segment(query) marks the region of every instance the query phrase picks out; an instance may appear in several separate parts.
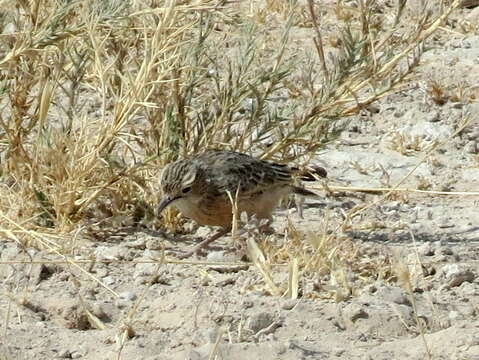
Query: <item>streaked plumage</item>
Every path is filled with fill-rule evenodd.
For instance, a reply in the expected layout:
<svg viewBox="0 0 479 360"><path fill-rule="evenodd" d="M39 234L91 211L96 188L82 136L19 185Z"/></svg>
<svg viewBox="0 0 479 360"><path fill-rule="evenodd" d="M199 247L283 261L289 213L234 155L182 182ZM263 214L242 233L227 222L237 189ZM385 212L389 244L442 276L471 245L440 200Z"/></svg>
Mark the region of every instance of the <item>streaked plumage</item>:
<svg viewBox="0 0 479 360"><path fill-rule="evenodd" d="M316 194L293 184L294 178L298 175L298 170L284 165L258 159L238 152L217 150L211 150L187 159L168 164L163 170L160 182L163 195L158 211L160 212L169 205L175 206L184 215L203 225L220 226L226 229L230 228L232 219L232 208L231 201L227 194L228 191L234 199L237 193L237 204L239 213L247 212L249 216L255 215L260 219L271 219L273 210L281 199L289 194L294 193L307 196ZM325 170L317 171L320 176L326 176Z"/></svg>

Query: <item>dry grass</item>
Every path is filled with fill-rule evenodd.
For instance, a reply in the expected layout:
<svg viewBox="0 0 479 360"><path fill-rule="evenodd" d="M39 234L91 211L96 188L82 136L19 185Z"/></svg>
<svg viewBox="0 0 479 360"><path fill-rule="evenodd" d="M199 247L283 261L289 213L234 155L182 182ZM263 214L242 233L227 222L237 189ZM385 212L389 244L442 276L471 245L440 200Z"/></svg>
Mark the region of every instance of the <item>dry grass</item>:
<svg viewBox="0 0 479 360"><path fill-rule="evenodd" d="M124 225L151 223L155 200L155 175L165 163L208 148L229 148L283 161L305 161L341 130L347 116L354 114L384 95L404 85L417 62L422 40L439 26L426 10L413 28L381 19L379 4L367 2L356 8L338 6L335 11L341 23L334 32L325 34L318 24L322 22L313 4L268 2L261 8L256 4L248 9L251 16L241 17L244 8L225 3L205 2L200 5L154 4L107 1L99 5L92 3L20 2L20 7L6 1L2 11L3 35L0 42L2 78L2 108L0 142L2 157L1 207L4 214L12 221L30 230L68 234L91 224ZM319 61L312 56L304 63L290 48L292 26L310 29ZM270 28L271 36L261 34L260 30L269 28L260 20L266 16L272 25L282 25L282 33ZM321 37L337 37L336 49L324 47ZM10 224L2 221L3 227L16 231Z"/></svg>
<svg viewBox="0 0 479 360"><path fill-rule="evenodd" d="M157 173L167 162L210 148L228 148L279 161L307 163L324 145L336 137L348 122L348 117L358 113L380 98L405 86L418 63L424 41L440 27L458 1L438 12L435 8L409 14L400 4L393 19L385 17L383 6L373 1L358 1L354 7L339 2L335 8L327 10L336 18L323 18L314 2L265 1L264 5L206 1L199 5L174 2L71 1L67 3L48 1L3 1L0 16L0 81L0 212L0 230L5 237L24 246L37 246L65 256L72 252L78 238L89 235L101 237L101 230L125 226L158 226L176 229L181 223L173 212L160 221L154 217ZM391 261L387 256L365 257L364 261L356 262L360 249L350 242L339 239L339 230L328 233L329 225L326 219L323 234L305 237L290 224L285 246L259 249L251 238L250 251L271 292L277 295L298 296L298 277L329 273L334 282L336 298L340 301L355 291L349 280L352 270L365 278L391 278ZM282 286L276 284L270 266L270 262L289 263L289 284ZM298 47L293 45L292 29L301 30L314 43L302 42L315 52L298 54ZM444 94L432 83L429 95L436 101L442 101ZM345 215L344 228L358 212ZM126 329L118 340L120 349L128 333Z"/></svg>

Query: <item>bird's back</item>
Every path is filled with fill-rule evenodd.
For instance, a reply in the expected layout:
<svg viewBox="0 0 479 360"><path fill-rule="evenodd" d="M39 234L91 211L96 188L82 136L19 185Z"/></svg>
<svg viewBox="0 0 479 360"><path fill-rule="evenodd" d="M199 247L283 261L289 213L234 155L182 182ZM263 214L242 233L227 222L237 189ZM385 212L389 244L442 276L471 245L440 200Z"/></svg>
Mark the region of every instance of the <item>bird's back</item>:
<svg viewBox="0 0 479 360"><path fill-rule="evenodd" d="M211 150L198 155L192 159L201 170L205 181L212 190L222 193L228 191L234 195L237 190L240 197L246 197L273 187L290 185L292 181L292 171L288 166L269 162L254 158L248 155L231 151Z"/></svg>

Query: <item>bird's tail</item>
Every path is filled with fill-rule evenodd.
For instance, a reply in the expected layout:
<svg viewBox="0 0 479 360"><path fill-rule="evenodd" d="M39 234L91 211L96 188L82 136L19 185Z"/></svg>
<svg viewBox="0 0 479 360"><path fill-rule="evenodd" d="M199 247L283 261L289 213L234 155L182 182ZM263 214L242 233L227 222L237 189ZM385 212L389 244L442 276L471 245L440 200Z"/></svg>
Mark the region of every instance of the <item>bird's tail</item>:
<svg viewBox="0 0 479 360"><path fill-rule="evenodd" d="M327 176L327 172L323 167L316 165L312 165L304 168L300 170L298 170L298 173L300 180L305 181L318 181L320 177L321 178L326 178Z"/></svg>
<svg viewBox="0 0 479 360"><path fill-rule="evenodd" d="M295 194L303 196L309 196L318 197L319 195L302 187L292 185L292 192Z"/></svg>
<svg viewBox="0 0 479 360"><path fill-rule="evenodd" d="M327 178L327 171L322 167L315 165L312 166L309 166L302 169L295 168L291 169L296 173L300 180L305 181L317 181L321 178ZM303 196L313 196L317 197L317 194L302 187L293 185L292 190L293 188L293 193Z"/></svg>
<svg viewBox="0 0 479 360"><path fill-rule="evenodd" d="M313 166L309 166L299 169L301 168L294 167L290 168L293 174L301 180L304 181L317 181L321 178L326 178L327 176L327 172L324 168L317 165L311 165Z"/></svg>

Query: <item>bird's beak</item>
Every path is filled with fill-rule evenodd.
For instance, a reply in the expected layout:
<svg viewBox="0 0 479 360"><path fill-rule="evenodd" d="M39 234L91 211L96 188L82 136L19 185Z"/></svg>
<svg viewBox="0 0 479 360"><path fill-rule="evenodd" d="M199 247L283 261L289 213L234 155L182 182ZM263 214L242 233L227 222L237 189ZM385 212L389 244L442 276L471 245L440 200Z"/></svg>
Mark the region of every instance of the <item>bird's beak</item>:
<svg viewBox="0 0 479 360"><path fill-rule="evenodd" d="M175 200L178 199L167 195L165 195L160 201L160 202L157 209L157 215L160 215L163 210Z"/></svg>

